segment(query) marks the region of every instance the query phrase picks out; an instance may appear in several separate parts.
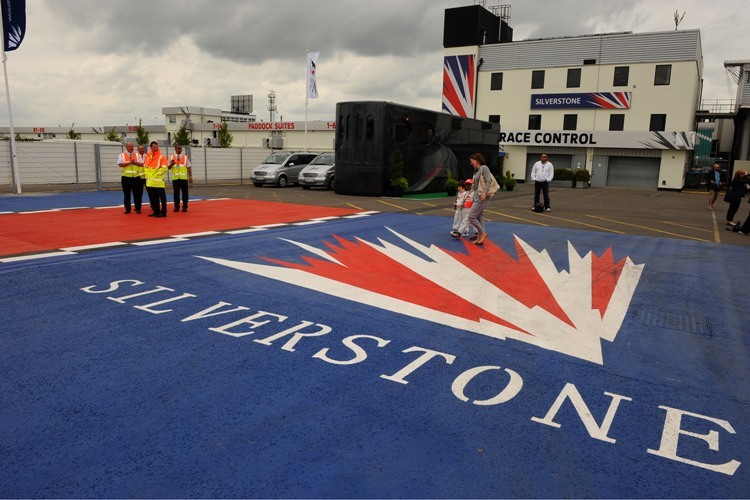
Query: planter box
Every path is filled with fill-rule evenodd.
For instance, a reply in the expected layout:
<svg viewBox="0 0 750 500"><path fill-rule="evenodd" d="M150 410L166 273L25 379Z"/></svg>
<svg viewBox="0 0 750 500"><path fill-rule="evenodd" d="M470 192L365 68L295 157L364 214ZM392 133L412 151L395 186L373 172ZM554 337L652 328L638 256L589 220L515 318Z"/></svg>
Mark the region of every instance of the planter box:
<svg viewBox="0 0 750 500"><path fill-rule="evenodd" d="M588 182L576 182L574 186L577 189L585 189L589 188L589 186Z"/></svg>

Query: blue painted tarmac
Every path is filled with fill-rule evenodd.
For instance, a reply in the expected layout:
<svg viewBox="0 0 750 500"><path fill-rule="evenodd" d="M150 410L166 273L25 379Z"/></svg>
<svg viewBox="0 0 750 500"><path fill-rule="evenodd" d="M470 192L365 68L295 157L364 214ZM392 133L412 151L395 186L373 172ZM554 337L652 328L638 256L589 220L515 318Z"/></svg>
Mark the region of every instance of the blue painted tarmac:
<svg viewBox="0 0 750 500"><path fill-rule="evenodd" d="M0 497L423 497L595 497L742 498L750 492L750 405L748 401L750 295L742 279L731 279L748 261L745 247L496 223L488 225L491 243L480 249L448 238L452 217L376 214L193 239L0 264L0 292L4 325L0 333ZM62 206L61 198L37 196L26 200L26 208ZM67 206L93 206L98 202L70 195Z"/></svg>

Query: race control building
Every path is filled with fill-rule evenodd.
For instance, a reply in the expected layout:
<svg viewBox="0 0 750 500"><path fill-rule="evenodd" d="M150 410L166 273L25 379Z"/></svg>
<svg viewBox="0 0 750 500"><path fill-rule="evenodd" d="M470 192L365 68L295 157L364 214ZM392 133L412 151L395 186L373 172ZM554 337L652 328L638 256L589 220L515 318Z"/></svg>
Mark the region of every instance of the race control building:
<svg viewBox="0 0 750 500"><path fill-rule="evenodd" d="M512 41L512 30L501 5L493 13L479 5L446 9L444 29L444 68L443 109L451 113L499 123L501 127L501 156L504 150L504 169L511 171L518 180L528 180L531 168L542 152L547 152L556 168L586 168L592 173L591 185L679 190L683 187L686 173L692 164L695 139L696 115L701 99L703 62L699 30L635 33L630 32Z"/></svg>

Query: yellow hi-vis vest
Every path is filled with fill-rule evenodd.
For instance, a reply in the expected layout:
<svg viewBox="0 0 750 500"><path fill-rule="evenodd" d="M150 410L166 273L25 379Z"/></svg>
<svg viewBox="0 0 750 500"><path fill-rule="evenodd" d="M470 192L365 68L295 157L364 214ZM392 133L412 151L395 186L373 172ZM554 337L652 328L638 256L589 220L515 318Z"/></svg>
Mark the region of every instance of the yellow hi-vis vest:
<svg viewBox="0 0 750 500"><path fill-rule="evenodd" d="M121 154L123 162L130 162L130 165L121 168L121 173L122 177L139 177L138 165L135 164L138 160L138 156L137 152L129 153L126 151Z"/></svg>
<svg viewBox="0 0 750 500"><path fill-rule="evenodd" d="M175 165L173 165L171 170L172 174L172 180L188 180L189 177L187 168L189 160L186 154L183 153L179 155L175 154L171 155L170 162L174 159Z"/></svg>
<svg viewBox="0 0 750 500"><path fill-rule="evenodd" d="M164 179L168 169L166 157L160 154L155 155L149 151L144 158L144 166L146 178L146 187L163 188L165 187Z"/></svg>

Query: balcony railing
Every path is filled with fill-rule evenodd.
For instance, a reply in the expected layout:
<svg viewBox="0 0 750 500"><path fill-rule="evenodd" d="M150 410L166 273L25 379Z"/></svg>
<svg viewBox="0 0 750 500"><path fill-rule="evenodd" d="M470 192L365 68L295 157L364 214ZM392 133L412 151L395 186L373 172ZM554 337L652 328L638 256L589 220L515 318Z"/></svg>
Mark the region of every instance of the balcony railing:
<svg viewBox="0 0 750 500"><path fill-rule="evenodd" d="M699 111L706 112L713 114L734 114L737 108L735 99L710 99L708 100L702 100L700 106Z"/></svg>

